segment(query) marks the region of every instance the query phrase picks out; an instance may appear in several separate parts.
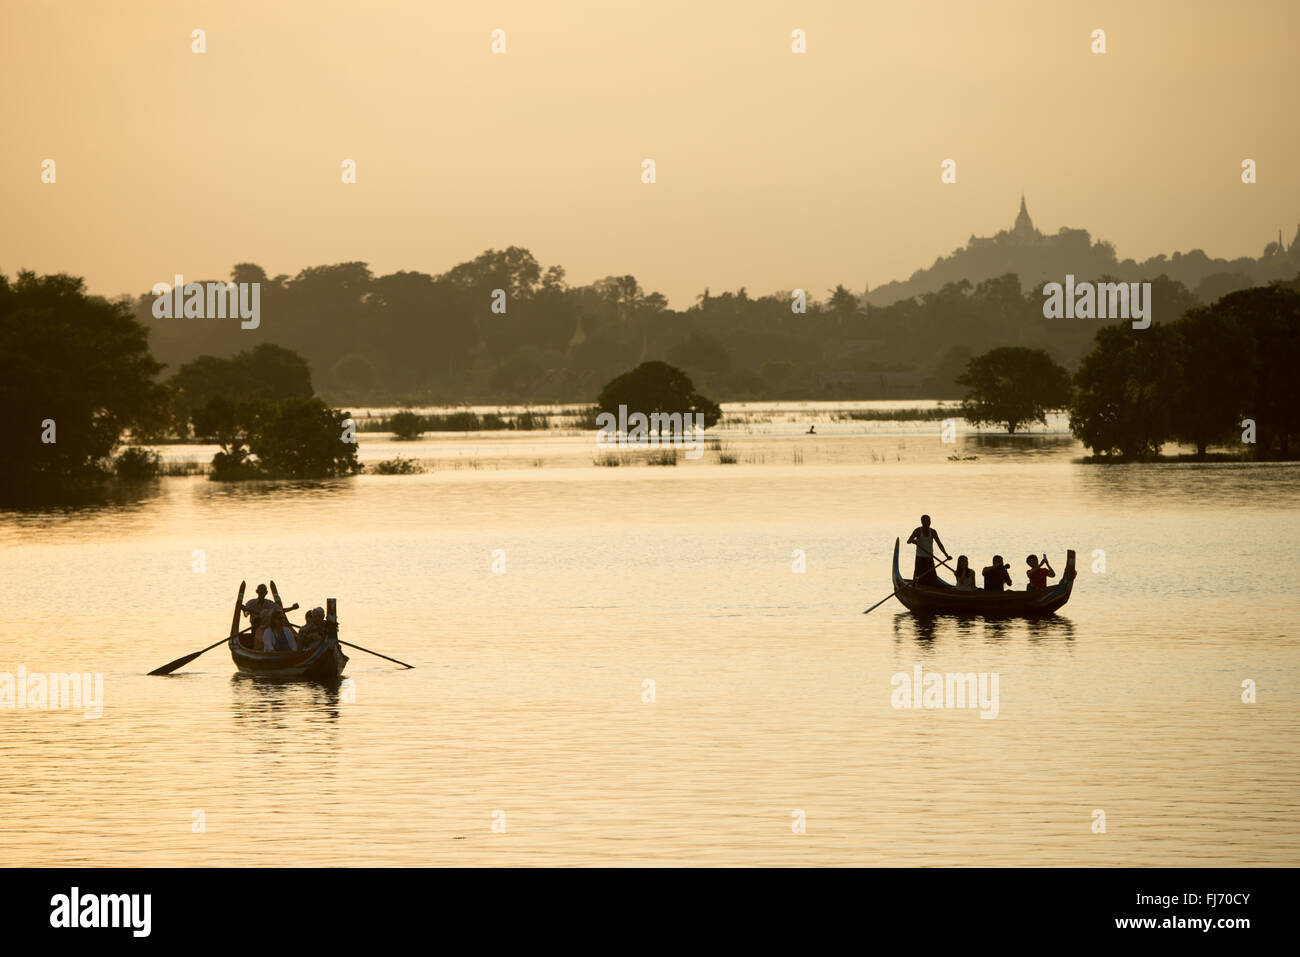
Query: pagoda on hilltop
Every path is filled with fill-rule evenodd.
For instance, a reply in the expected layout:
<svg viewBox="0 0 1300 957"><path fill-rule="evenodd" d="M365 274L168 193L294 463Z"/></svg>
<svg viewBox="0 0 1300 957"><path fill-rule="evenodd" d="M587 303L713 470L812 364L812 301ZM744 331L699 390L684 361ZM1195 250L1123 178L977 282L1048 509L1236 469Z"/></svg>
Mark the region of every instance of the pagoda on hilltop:
<svg viewBox="0 0 1300 957"><path fill-rule="evenodd" d="M1042 235L1034 225L1028 213L1025 197L1022 192L1019 211L1010 235L1013 240L1020 244L1036 243L1042 239Z"/></svg>
<svg viewBox="0 0 1300 957"><path fill-rule="evenodd" d="M968 248L975 249L996 246L1031 246L1040 245L1052 239L1037 229L1028 213L1026 199L1022 192L1018 214L1011 229L1000 231L992 237L978 237L972 234L968 242Z"/></svg>

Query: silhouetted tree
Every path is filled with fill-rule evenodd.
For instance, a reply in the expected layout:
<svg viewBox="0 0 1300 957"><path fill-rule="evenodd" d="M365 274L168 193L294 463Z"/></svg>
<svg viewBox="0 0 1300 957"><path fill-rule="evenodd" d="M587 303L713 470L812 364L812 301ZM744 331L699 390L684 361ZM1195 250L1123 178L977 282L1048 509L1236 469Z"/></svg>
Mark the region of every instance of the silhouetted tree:
<svg viewBox="0 0 1300 957"><path fill-rule="evenodd" d="M969 360L966 370L955 382L969 389L962 405L962 415L973 424L1000 423L1012 434L1023 423L1037 421L1045 424L1047 412L1068 407L1071 392L1069 373L1043 350L1020 347L1000 347Z"/></svg>
<svg viewBox="0 0 1300 957"><path fill-rule="evenodd" d="M1243 384L1246 400L1242 405L1244 415L1256 421L1258 429L1256 451L1258 458L1290 458L1293 440L1300 439L1300 324L1300 292L1280 283L1274 285L1236 292L1224 297L1214 305L1214 313L1239 321L1249 329L1254 337L1256 362L1252 390ZM1225 366L1224 373L1230 376L1236 371Z"/></svg>
<svg viewBox="0 0 1300 957"><path fill-rule="evenodd" d="M1254 397L1257 360L1254 339L1248 327L1234 317L1217 311L1212 307L1201 307L1190 311L1171 326L1180 338L1178 358L1182 380L1181 400L1174 409L1172 423L1173 437L1196 446L1198 456L1204 457L1208 444L1220 442L1238 428L1247 403Z"/></svg>
<svg viewBox="0 0 1300 957"><path fill-rule="evenodd" d="M294 351L269 343L264 343L228 358L204 355L183 365L168 383L174 392L178 419L183 420L215 396L224 396L233 403L253 399L275 402L294 397L310 397L313 393L310 370L306 361Z"/></svg>
<svg viewBox="0 0 1300 957"><path fill-rule="evenodd" d="M33 493L56 494L61 487L100 474L102 461L116 448L123 430L154 411L162 393L154 378L161 367L148 352L148 330L133 317L131 303L86 295L83 279L63 274L41 276L23 270L12 283L0 273L0 404L11 427L4 449L4 463L0 471L0 496L17 499Z"/></svg>
<svg viewBox="0 0 1300 957"><path fill-rule="evenodd" d="M225 479L255 477L258 470L248 462L251 438L267 409L267 404L260 400L234 401L224 395L218 394L210 397L191 414L195 436L216 443L221 447L212 460L214 479Z"/></svg>
<svg viewBox="0 0 1300 957"><path fill-rule="evenodd" d="M696 392L693 382L684 371L661 361L646 362L608 382L601 390L597 400L600 411L618 415L620 405L626 406L629 412L638 412L648 415L658 412L671 414L704 413L705 428L709 428L722 417L718 404Z"/></svg>
<svg viewBox="0 0 1300 957"><path fill-rule="evenodd" d="M269 407L259 419L250 437L250 446L265 472L279 476L316 478L351 474L360 470L356 442L345 442L343 424L350 414L330 407L317 398L293 398Z"/></svg>
<svg viewBox="0 0 1300 957"><path fill-rule="evenodd" d="M1157 454L1172 432L1173 415L1181 399L1182 381L1179 366L1180 338L1170 324L1154 324L1143 330L1133 330L1127 322L1098 329L1093 350L1083 361L1075 377L1076 389L1070 412L1070 428L1074 435L1099 455L1140 459Z"/></svg>
<svg viewBox="0 0 1300 957"><path fill-rule="evenodd" d="M417 439L424 433L423 419L417 414L408 410L403 410L393 415L389 422L389 426L395 440L404 441L411 441Z"/></svg>

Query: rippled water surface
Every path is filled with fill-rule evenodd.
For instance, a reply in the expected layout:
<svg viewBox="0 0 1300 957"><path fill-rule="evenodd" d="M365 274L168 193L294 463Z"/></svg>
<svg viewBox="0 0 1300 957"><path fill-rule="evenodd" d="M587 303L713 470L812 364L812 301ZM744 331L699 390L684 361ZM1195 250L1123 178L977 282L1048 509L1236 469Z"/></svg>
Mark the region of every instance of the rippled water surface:
<svg viewBox="0 0 1300 957"><path fill-rule="evenodd" d="M200 478L166 479L110 506L0 513L0 568L9 590L0 624L0 672L102 672L104 713L0 708L0 863L8 865L714 864L1091 865L1300 864L1296 587L1300 468L1262 465L1086 466L1067 437L963 438L954 445L889 424L853 423L813 436L762 428L726 439L739 461L719 465L717 450L675 467L596 467L590 435L434 436L404 451L440 462L428 475L224 486ZM892 544L929 511L948 548L982 565L1001 551L1021 583L1026 552L1078 550L1080 573L1071 602L1049 622L919 621L891 601L865 617L861 611L889 593ZM226 634L238 584L274 578L286 600L309 607L337 597L342 637L417 665L411 672L355 651L342 689L238 679L225 648L216 648L168 679L147 671ZM998 712L892 708L892 674L929 671L998 674ZM364 460L391 455L393 443L362 435ZM1244 681L1257 686L1256 703L1242 703Z"/></svg>

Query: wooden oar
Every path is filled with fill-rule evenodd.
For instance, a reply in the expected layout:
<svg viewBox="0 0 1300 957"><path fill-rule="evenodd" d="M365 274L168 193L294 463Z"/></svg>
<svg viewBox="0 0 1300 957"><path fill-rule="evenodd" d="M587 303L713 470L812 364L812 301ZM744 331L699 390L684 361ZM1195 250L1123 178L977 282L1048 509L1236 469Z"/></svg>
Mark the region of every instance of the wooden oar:
<svg viewBox="0 0 1300 957"><path fill-rule="evenodd" d="M228 638L223 639L199 651L178 659L148 673L150 675L167 675L182 666L192 661L207 651L222 645L227 644Z"/></svg>
<svg viewBox="0 0 1300 957"><path fill-rule="evenodd" d="M891 598L896 597L896 592L891 592L891 594L864 611L863 614L866 614L883 604ZM948 564L949 559L939 560L939 564L946 567L955 574L955 570L952 566ZM931 553L929 557L933 560L937 557Z"/></svg>
<svg viewBox="0 0 1300 957"><path fill-rule="evenodd" d="M273 598L277 606L284 607L274 580L269 580L270 587Z"/></svg>
<svg viewBox="0 0 1300 957"><path fill-rule="evenodd" d="M147 674L151 675L167 675L195 659L207 651L227 643L228 638L217 642L199 651L175 660ZM232 622L231 637L237 637L239 633L239 623L246 586L246 582L241 581Z"/></svg>
<svg viewBox="0 0 1300 957"><path fill-rule="evenodd" d="M883 604L891 598L896 597L896 592L892 592L883 599L864 611L863 614L866 614Z"/></svg>
<svg viewBox="0 0 1300 957"><path fill-rule="evenodd" d="M337 639L339 644L363 651L376 656L404 666L409 669L413 669L415 666L391 657L373 651L352 643Z"/></svg>
<svg viewBox="0 0 1300 957"><path fill-rule="evenodd" d="M956 575L956 571L952 566L948 564L950 557L946 559L940 560L931 552L929 556L932 560L937 561L938 565L945 566Z"/></svg>

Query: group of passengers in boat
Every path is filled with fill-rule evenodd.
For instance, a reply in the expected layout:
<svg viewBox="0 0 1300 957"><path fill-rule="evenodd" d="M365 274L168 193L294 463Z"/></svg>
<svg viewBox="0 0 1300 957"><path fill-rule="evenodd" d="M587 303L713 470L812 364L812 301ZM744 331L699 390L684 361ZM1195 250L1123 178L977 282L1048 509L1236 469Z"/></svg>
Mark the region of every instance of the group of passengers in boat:
<svg viewBox="0 0 1300 957"><path fill-rule="evenodd" d="M942 552L945 562L952 557L943 544L936 529L932 528L930 515L921 515L921 525L913 531L907 543L917 545L912 584L934 587L949 587L936 575L935 558L936 547ZM1011 565L1004 562L1002 556L994 554L991 564L982 568L983 591L1001 592L1013 584L1009 572ZM1057 577L1045 554L1040 558L1032 554L1026 557L1028 583L1027 591L1046 589L1048 578ZM967 556L959 555L955 569L956 589L962 591L977 591L974 569L970 567Z"/></svg>
<svg viewBox="0 0 1300 957"><path fill-rule="evenodd" d="M325 636L325 613L323 608L316 607L306 613L306 624L297 628L288 621L286 612L279 603L267 598L267 585L259 584L256 589L257 597L246 602L243 607L243 612L250 620L252 631L251 647L260 651L297 651L309 648Z"/></svg>

